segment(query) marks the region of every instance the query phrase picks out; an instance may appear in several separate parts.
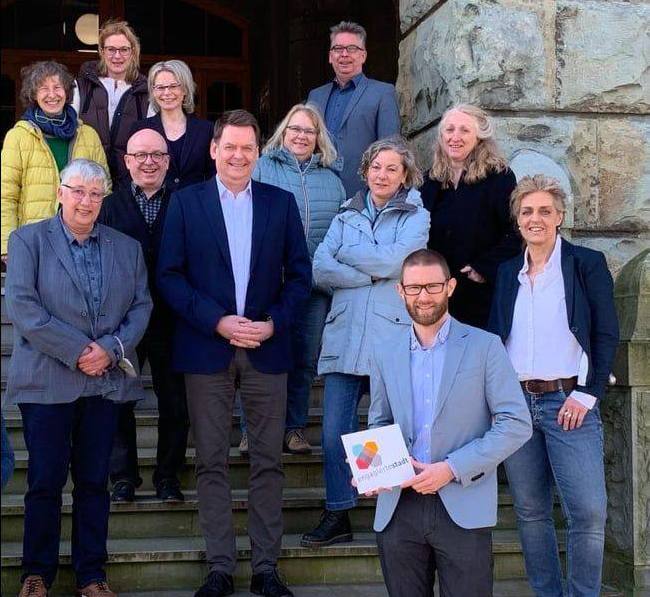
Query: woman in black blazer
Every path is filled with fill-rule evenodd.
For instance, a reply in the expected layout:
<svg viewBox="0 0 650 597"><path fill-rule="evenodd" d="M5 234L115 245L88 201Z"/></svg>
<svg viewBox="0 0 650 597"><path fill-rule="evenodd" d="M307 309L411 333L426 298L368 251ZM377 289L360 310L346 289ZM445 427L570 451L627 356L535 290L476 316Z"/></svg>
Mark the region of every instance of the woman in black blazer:
<svg viewBox="0 0 650 597"><path fill-rule="evenodd" d="M194 94L196 87L190 70L186 63L178 59L155 63L149 71L148 82L151 105L156 115L137 122L132 127L131 134L144 128L151 128L162 134L167 143L170 156L170 163L165 183L170 192L198 182L202 182L215 175L215 167L209 151L213 133L213 124L194 115Z"/></svg>
<svg viewBox="0 0 650 597"><path fill-rule="evenodd" d="M533 437L505 462L524 552L528 579L537 596L559 596L563 594L562 571L559 558L553 518L554 486L561 500L568 526L566 583L569 596L596 597L600 594L607 503L603 459L603 434L598 405L603 395L618 342L618 327L613 298L613 284L603 253L565 242L557 232L565 212L565 195L557 180L540 175L522 178L512 195L511 208L526 246L525 253L501 265L498 273L489 328L501 337L520 380L533 420Z"/></svg>
<svg viewBox="0 0 650 597"><path fill-rule="evenodd" d="M483 110L471 105L462 104L451 108L442 116L434 148L433 165L420 190L424 206L431 212L431 220L428 247L443 254L449 263L452 275L458 282L450 307L451 314L463 322L482 328L486 327L494 281L499 263L519 253L521 245L509 216L509 197L516 184L516 179L496 145L493 124Z"/></svg>

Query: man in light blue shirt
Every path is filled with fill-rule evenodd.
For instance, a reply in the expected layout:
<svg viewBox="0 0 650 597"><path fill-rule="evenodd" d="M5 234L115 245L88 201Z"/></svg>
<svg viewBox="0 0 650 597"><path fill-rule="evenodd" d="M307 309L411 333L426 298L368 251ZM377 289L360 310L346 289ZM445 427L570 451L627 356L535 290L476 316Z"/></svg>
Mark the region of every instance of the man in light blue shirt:
<svg viewBox="0 0 650 597"><path fill-rule="evenodd" d="M492 548L490 527L496 524L497 502L497 465L529 439L531 432L531 421L520 385L499 338L482 330L462 324L448 314L448 303L457 285L443 256L433 250L421 249L406 257L397 289L412 319L412 325L397 324L388 332L380 332L375 340L374 360L371 382L370 428L399 423L416 473L412 479L395 488L379 493L374 524L385 581L391 596L423 597L432 594L435 575L439 575L442 594L450 596L492 595Z"/></svg>

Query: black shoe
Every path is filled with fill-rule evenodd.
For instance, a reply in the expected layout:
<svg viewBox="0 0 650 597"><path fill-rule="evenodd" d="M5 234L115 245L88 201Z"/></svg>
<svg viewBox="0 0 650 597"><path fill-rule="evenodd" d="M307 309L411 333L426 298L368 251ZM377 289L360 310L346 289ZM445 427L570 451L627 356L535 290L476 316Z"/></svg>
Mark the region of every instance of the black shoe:
<svg viewBox="0 0 650 597"><path fill-rule="evenodd" d="M221 572L214 571L210 572L204 583L195 594L194 597L225 597L234 593L234 585L232 576Z"/></svg>
<svg viewBox="0 0 650 597"><path fill-rule="evenodd" d="M251 579L250 592L257 595L262 595L266 597L294 597L293 592L289 590L284 581L280 576L276 567L272 569L261 573L253 574Z"/></svg>
<svg viewBox="0 0 650 597"><path fill-rule="evenodd" d="M135 499L135 488L134 484L129 481L117 481L113 488L111 499L114 502L133 502Z"/></svg>
<svg viewBox="0 0 650 597"><path fill-rule="evenodd" d="M317 547L329 545L336 543L352 541L353 537L347 510L339 511L335 511L325 510L322 515L318 526L311 532L303 535L301 541L301 545L305 547Z"/></svg>
<svg viewBox="0 0 650 597"><path fill-rule="evenodd" d="M184 502L185 498L183 494L180 490L179 482L174 479L164 479L157 484L156 489L156 496L161 500L165 502L172 503Z"/></svg>

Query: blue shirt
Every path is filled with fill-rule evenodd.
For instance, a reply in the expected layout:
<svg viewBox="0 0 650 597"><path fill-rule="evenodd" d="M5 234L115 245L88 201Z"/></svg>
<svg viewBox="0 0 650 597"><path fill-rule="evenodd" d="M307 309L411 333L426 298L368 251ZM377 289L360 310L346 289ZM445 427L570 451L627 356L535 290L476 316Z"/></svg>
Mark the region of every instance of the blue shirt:
<svg viewBox="0 0 650 597"><path fill-rule="evenodd" d="M448 337L450 328L451 318L448 316L438 332L431 348L422 348L413 328L411 328L410 356L411 378L413 405L413 435L415 439L412 449L412 455L419 461L425 463L431 463L431 431L433 424L441 378L446 355Z"/></svg>
<svg viewBox="0 0 650 597"><path fill-rule="evenodd" d="M351 98L363 74L359 73L342 88L336 79L334 79L332 89L326 105L325 116L326 126L332 138L337 134L341 126L344 114Z"/></svg>
<svg viewBox="0 0 650 597"><path fill-rule="evenodd" d="M60 212L59 219L70 250L75 269L81 285L88 310L88 314L91 319L93 334L97 324L101 306L102 274L99 231L96 225L86 240L80 244L64 223ZM102 377L86 376L86 383L80 396L105 395L117 389L115 384L109 380L108 375L104 374Z"/></svg>
<svg viewBox="0 0 650 597"><path fill-rule="evenodd" d="M232 269L234 278L237 314L243 317L245 309L247 289L250 275L253 212L251 184L249 180L247 187L235 196L221 181L217 175L216 179L226 228Z"/></svg>

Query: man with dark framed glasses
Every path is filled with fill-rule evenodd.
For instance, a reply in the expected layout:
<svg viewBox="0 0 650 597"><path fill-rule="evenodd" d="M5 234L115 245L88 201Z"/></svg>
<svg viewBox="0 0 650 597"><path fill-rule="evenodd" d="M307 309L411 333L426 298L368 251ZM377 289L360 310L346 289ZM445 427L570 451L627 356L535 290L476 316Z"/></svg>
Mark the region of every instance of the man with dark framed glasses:
<svg viewBox="0 0 650 597"><path fill-rule="evenodd" d="M526 442L531 435L531 421L517 377L497 336L461 323L449 315L448 306L456 286L444 257L435 251L422 249L410 254L403 263L397 290L404 301L412 322L397 323L391 328L383 328L376 340L371 383L370 427L399 424L416 473L414 477L397 487L367 494L378 496L374 522L383 574L390 596L424 597L431 594L437 572L443 597L492 594L493 573L491 527L497 523L497 465Z"/></svg>
<svg viewBox="0 0 650 597"><path fill-rule="evenodd" d="M164 184L170 161L166 142L160 133L152 129L141 129L129 137L124 158L126 168L130 176L106 199L100 215L100 221L138 240L142 247L148 270L149 288L154 305L147 331L136 349L141 368L148 359L158 407L158 436L156 468L152 477L157 497L166 502L180 502L185 499L180 489L179 474L184 463L189 424L183 375L171 372L172 338L175 316L160 295L155 285L155 276L163 227L165 222L170 193ZM135 500L135 490L142 482L138 471L134 401L121 406L111 460L112 501L129 502Z"/></svg>
<svg viewBox="0 0 650 597"><path fill-rule="evenodd" d="M338 153L344 159L341 177L347 196L351 197L364 186L358 172L362 154L374 141L400 133L400 121L395 89L391 84L367 78L362 71L367 57L365 29L357 23L343 21L330 29L329 61L335 74L334 80L310 91L308 101L318 106L325 120L328 131L335 144Z"/></svg>

